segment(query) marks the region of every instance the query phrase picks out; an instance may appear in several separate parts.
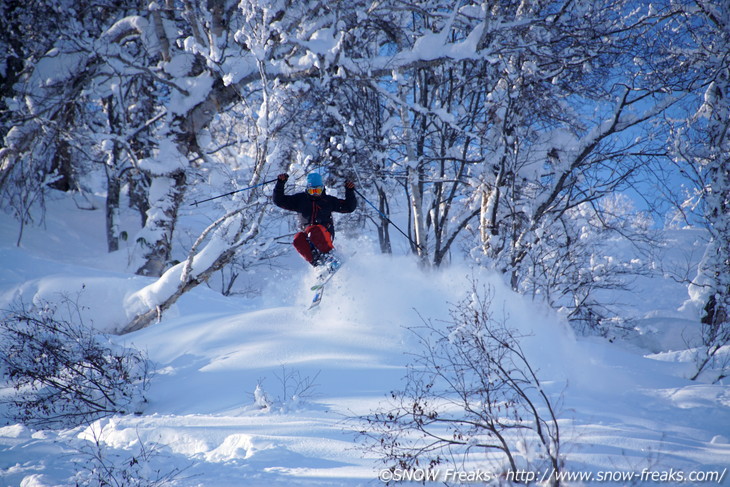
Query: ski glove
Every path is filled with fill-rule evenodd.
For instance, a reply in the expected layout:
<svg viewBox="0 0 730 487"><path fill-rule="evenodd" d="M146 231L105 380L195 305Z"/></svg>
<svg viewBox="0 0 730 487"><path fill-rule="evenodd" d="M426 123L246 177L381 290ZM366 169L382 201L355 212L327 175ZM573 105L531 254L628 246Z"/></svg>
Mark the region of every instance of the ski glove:
<svg viewBox="0 0 730 487"><path fill-rule="evenodd" d="M355 186L354 182L348 180L348 181L345 182L345 187L348 189L354 189L355 187Z"/></svg>
<svg viewBox="0 0 730 487"><path fill-rule="evenodd" d="M283 173L278 175L277 179L280 181L286 182L288 180L289 176L287 173Z"/></svg>

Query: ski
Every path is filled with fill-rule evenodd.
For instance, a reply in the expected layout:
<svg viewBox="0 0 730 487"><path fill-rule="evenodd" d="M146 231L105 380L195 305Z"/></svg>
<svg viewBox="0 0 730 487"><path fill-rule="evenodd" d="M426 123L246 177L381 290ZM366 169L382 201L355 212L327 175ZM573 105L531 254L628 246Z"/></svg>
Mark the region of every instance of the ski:
<svg viewBox="0 0 730 487"><path fill-rule="evenodd" d="M317 279L321 281L313 285L309 290L315 291L324 287L327 282L333 277L339 268L339 267L333 269L328 271L325 275Z"/></svg>
<svg viewBox="0 0 730 487"><path fill-rule="evenodd" d="M324 287L319 287L321 288L317 289L314 296L311 304L308 309L311 310L317 307L321 302L323 295L324 291Z"/></svg>
<svg viewBox="0 0 730 487"><path fill-rule="evenodd" d="M337 272L341 268L342 264L340 260L336 258L334 258L322 266L326 268L321 274L317 276L317 282L309 289L315 292L312 302L309 308L310 309L317 307L321 302L324 292L325 286Z"/></svg>

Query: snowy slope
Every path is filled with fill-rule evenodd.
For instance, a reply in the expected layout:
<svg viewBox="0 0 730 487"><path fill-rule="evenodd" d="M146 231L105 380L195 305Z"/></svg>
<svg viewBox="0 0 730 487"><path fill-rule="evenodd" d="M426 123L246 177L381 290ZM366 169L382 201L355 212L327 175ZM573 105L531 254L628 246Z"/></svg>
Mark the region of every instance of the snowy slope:
<svg viewBox="0 0 730 487"><path fill-rule="evenodd" d="M121 465L144 446L156 445L143 474L179 472L176 485L216 487L237 486L337 486L378 485L378 459L359 448L357 416L371 412L391 390L399 388L415 340L405 327L421 324L421 317L437 320L447 317L449 306L465 297L471 277L493 288L493 310L507 315L509 325L530 336L522 342L528 356L559 406L563 449L570 472L638 474L631 480L612 479L613 485L673 485L637 475L644 472L721 472L730 465L730 387L687 381L687 365L673 357L651 356L662 339L651 339L652 350L576 337L557 315L506 290L498 278L458 265L440 271L423 271L410 258L379 256L367 240L338 242L344 255L356 253L332 281L319 311L306 313L311 274L295 257L284 259L280 270L265 270L253 277L263 290L259 299L225 298L202 286L185 296L158 324L114 340L144 349L157 366L144 415L111 418L83 428L60 431L35 431L16 424L0 423L0 486L71 486L97 442L111 463ZM101 235L85 235L86 228L104 228L95 224L101 212L80 211L67 201L59 201L45 228L28 228L21 248L14 247L16 224L3 215L0 219L0 305L5 309L13 299L51 298L59 292L78 294L93 325L103 330L117 329L124 322L123 298L151 281L126 273L126 251L106 256ZM665 283L645 288L643 302L662 305L649 314L655 329L687 319L676 311L682 303L666 303ZM598 483L594 481L575 481L576 486ZM725 474L721 483L730 486L730 475Z"/></svg>

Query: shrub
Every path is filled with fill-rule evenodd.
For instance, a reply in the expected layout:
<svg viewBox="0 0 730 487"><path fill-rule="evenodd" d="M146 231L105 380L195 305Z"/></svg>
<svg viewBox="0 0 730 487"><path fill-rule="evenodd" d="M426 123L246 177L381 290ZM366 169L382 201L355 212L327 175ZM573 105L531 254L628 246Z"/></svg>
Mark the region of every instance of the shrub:
<svg viewBox="0 0 730 487"><path fill-rule="evenodd" d="M149 383L149 362L139 351L118 346L83 323L77 304L65 297L66 309L77 312L67 312L64 318L57 310L57 306L47 303L29 307L20 305L4 313L0 326L0 363L5 384L14 391L5 396L11 418L28 425L46 427L66 427L86 424L105 416L134 412L144 401L144 393Z"/></svg>
<svg viewBox="0 0 730 487"><path fill-rule="evenodd" d="M367 428L361 432L368 439L366 448L376 453L391 471L399 470L432 469L441 464L461 467L473 460L484 466L485 460L493 462L496 472L505 479L516 478L523 469L539 467L558 474L562 467L559 427L554 407L520 345L518 333L492 317L489 310L491 296L487 293L477 293L475 284L472 295L451 309L451 321L442 327L424 319L424 325L413 330L420 346L407 370L404 390L391 392L388 404L365 418ZM553 475L550 480L555 484L557 476Z"/></svg>

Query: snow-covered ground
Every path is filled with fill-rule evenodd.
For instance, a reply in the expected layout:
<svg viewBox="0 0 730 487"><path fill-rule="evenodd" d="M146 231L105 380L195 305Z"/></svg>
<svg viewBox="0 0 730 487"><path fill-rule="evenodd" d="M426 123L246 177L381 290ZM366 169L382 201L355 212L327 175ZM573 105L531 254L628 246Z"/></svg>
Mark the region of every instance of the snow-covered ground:
<svg viewBox="0 0 730 487"><path fill-rule="evenodd" d="M460 264L431 272L420 269L411 258L379 256L372 241L340 239L341 253L353 256L332 281L319 310L307 312L311 273L293 254L281 259L280 266L261 268L248 278L262 291L258 298L224 297L203 285L186 295L156 324L135 333L114 337L114 341L144 349L156 366L144 414L112 417L78 429L37 431L18 424L0 423L0 486L74 486L95 453L105 456L107 464L123 468L132 457L148 459L141 473L149 478L170 473L179 486L380 486L378 459L361 449L357 417L373 411L401 382L416 342L407 327L421 324L421 317L436 320L447 318L449 307L469 293L471 278L492 288L494 312L506 314L509 326L529 336L521 343L558 408L567 471L594 475L591 480L575 480L572 484L655 485L730 485L730 387L686 380L693 367L676 346L697 327L690 310L679 311L687 291L669 278L640 283L641 294L630 300L645 336L630 343L576 337L558 315L509 291L498 278ZM53 299L61 293L78 297L88 324L110 331L126 323L125 297L152 281L127 272L128 250L107 255L103 239L102 210L80 211L72 202L60 199L50 206L45 228L27 228L20 248L15 247L18 223L0 214L0 309L17 300ZM678 473L706 478L725 472L720 482L677 482Z"/></svg>

